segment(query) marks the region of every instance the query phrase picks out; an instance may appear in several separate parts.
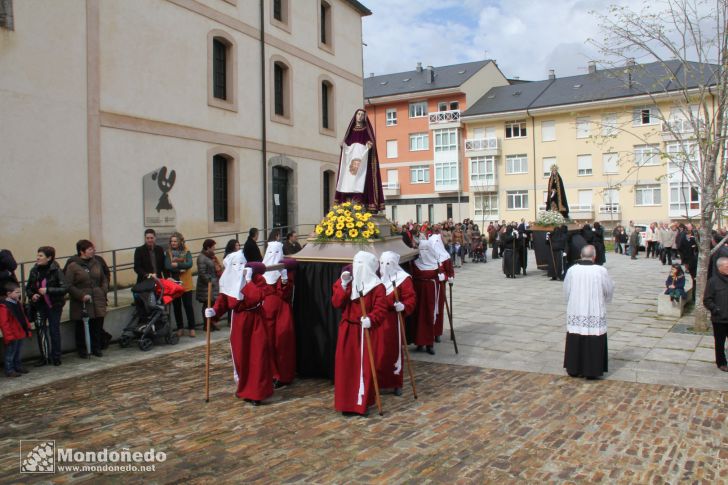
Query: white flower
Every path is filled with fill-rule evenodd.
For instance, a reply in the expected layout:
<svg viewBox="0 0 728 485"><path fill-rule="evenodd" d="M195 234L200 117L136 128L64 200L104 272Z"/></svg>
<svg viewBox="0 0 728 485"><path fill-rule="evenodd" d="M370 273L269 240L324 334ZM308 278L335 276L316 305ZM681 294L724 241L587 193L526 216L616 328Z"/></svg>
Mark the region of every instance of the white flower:
<svg viewBox="0 0 728 485"><path fill-rule="evenodd" d="M561 213L554 211L539 211L537 217L537 224L545 226L560 225L565 224L566 220Z"/></svg>

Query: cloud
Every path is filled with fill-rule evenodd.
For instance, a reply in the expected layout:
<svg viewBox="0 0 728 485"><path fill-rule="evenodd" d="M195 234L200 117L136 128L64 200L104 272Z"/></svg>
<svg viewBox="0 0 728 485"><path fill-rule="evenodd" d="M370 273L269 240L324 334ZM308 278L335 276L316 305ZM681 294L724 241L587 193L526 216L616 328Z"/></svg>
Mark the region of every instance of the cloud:
<svg viewBox="0 0 728 485"><path fill-rule="evenodd" d="M559 0L548 2L541 0L464 0L460 1L436 0L368 0L364 3L374 12L363 20L365 76L372 72L379 74L410 70L420 61L425 65L446 65L489 58L494 59L507 77L519 76L523 79L544 79L549 69L555 69L558 77L585 73L588 60L600 58L595 49L586 43L588 38L599 36L598 20L589 10L605 12L609 3L595 0Z"/></svg>

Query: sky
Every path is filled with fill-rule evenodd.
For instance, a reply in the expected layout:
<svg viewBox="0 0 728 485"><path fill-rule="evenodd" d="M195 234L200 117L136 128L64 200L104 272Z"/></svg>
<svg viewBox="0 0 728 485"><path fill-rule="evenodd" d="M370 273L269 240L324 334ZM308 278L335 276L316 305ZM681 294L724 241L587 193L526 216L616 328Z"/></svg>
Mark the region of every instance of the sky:
<svg viewBox="0 0 728 485"><path fill-rule="evenodd" d="M533 80L546 79L550 68L560 77L587 73L588 60L598 60L602 57L595 48L587 44L587 39L600 37L597 18L590 11L605 13L611 3L630 4L627 0L361 0L374 14L363 19L364 76L412 70L418 61L424 65L440 66L485 59L494 59L506 77Z"/></svg>

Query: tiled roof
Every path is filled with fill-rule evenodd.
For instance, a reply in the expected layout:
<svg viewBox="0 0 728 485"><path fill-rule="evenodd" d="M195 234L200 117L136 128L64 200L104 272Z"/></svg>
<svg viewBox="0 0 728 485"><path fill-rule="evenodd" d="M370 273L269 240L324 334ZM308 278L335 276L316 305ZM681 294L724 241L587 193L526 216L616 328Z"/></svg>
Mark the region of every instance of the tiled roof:
<svg viewBox="0 0 728 485"><path fill-rule="evenodd" d="M685 64L677 60L664 63L636 64L631 70L631 83L628 67L606 69L587 74L497 87L491 89L463 113L463 117L470 116L558 106L674 91L687 87L692 88L702 84L714 83L714 76L718 66L710 64L689 63Z"/></svg>
<svg viewBox="0 0 728 485"><path fill-rule="evenodd" d="M492 60L485 60L438 67L433 67L434 77L432 83L427 83L428 69L423 67L421 71L415 70L364 78L364 98L370 98L411 93L457 87L461 85Z"/></svg>

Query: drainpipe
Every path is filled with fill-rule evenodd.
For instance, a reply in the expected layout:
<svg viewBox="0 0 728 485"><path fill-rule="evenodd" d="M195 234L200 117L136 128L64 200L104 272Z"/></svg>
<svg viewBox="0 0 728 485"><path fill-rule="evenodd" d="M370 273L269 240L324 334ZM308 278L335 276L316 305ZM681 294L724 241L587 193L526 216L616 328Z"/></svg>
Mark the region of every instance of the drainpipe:
<svg viewBox="0 0 728 485"><path fill-rule="evenodd" d="M268 230L268 214L267 210L268 192L267 181L268 183L267 170L267 141L266 118L266 73L265 42L264 8L265 0L260 0L260 54L261 100L261 162L263 178L262 202L263 212L263 233L267 238Z"/></svg>
<svg viewBox="0 0 728 485"><path fill-rule="evenodd" d="M537 220L538 205L536 204L537 198L537 191L536 187L537 183L537 168L538 164L536 158L536 149L535 126L535 118L527 108L526 112L528 117L530 117L532 124L531 132L532 134L532 150L534 163L533 178L534 200L534 205L533 203L534 211L534 224Z"/></svg>

